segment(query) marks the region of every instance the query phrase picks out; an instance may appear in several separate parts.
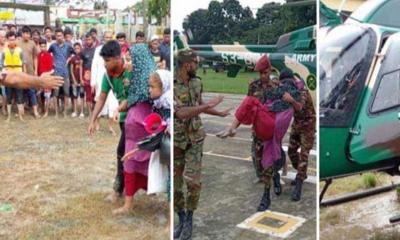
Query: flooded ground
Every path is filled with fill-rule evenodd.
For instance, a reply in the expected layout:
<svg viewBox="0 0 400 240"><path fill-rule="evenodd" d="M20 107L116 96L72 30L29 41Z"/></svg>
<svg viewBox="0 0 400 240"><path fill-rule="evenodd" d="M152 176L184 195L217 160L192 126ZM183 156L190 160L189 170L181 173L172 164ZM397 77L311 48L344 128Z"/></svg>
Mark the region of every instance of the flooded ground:
<svg viewBox="0 0 400 240"><path fill-rule="evenodd" d="M320 215L320 240L353 239L400 239L400 224L390 224L389 219L396 215L400 215L400 204L395 190L387 192L361 199L333 206L321 208ZM363 176L358 175L341 179L335 180L327 193L326 199L336 197L351 192L363 191L366 187L362 185ZM385 174L374 174L378 180L379 186L387 185L396 182L400 182L400 177L391 177Z"/></svg>

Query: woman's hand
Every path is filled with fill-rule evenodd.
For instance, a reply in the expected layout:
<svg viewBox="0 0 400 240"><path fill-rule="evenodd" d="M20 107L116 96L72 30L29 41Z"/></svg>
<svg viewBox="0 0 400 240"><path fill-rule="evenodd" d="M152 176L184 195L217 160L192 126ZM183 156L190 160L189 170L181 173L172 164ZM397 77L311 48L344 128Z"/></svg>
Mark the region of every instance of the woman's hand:
<svg viewBox="0 0 400 240"><path fill-rule="evenodd" d="M282 97L282 100L288 103L292 103L291 104L295 102L295 101L291 95L287 92L285 92Z"/></svg>
<svg viewBox="0 0 400 240"><path fill-rule="evenodd" d="M139 149L137 148L134 149L126 153L121 159L121 161L124 161L128 159L136 153Z"/></svg>
<svg viewBox="0 0 400 240"><path fill-rule="evenodd" d="M220 112L219 116L221 117L225 117L229 115L230 115L230 110L231 112L232 108L229 108L225 110Z"/></svg>

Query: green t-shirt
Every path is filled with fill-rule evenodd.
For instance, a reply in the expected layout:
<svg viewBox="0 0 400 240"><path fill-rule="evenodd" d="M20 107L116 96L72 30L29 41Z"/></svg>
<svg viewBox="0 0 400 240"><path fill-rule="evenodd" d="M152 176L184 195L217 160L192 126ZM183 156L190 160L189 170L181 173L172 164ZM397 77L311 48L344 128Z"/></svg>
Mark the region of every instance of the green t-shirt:
<svg viewBox="0 0 400 240"><path fill-rule="evenodd" d="M110 90L113 90L113 92L117 99L120 104L122 101L127 99L127 87L124 86L124 81L126 78L128 83L130 78L131 78L132 72L125 70L121 76L116 78L109 78L106 72L105 74L104 74L102 82L101 91L108 94ZM121 112L120 115L120 122L125 122L126 117L127 113L125 112Z"/></svg>

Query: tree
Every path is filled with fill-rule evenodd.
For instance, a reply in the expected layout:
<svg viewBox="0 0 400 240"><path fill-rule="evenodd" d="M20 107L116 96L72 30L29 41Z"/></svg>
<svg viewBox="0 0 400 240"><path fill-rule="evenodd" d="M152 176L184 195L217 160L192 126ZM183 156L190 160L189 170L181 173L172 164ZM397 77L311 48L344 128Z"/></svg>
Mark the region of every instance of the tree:
<svg viewBox="0 0 400 240"><path fill-rule="evenodd" d="M186 30L190 29L193 35L193 39L189 39L189 42L194 43L198 43L209 42L209 40L210 34L209 34L207 25L205 24L207 21L207 10L201 9L194 11L191 15L188 16L188 21L185 23L184 28Z"/></svg>
<svg viewBox="0 0 400 240"><path fill-rule="evenodd" d="M152 17L156 18L157 22L157 24L161 24L163 18L169 15L170 11L170 1L168 0L149 0L148 3L148 11L147 15L150 19Z"/></svg>
<svg viewBox="0 0 400 240"><path fill-rule="evenodd" d="M236 41L242 44L274 44L282 34L286 33L308 26L316 24L316 5L304 5L298 6L282 5L274 2L265 4L257 11L256 18L249 7L243 8L238 0L224 0L220 2L214 0L210 2L208 8L195 11L188 16L186 21L183 26L185 30L191 30L193 37L188 43L209 44L231 44ZM293 2L299 0L287 0Z"/></svg>

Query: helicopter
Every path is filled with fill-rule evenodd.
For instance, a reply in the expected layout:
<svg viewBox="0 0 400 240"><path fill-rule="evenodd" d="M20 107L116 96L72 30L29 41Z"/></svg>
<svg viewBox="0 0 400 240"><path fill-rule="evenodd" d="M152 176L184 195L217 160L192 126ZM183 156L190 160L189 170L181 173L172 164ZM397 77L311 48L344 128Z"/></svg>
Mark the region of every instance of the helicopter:
<svg viewBox="0 0 400 240"><path fill-rule="evenodd" d="M348 17L344 23L333 27L322 28L318 35L319 43L319 129L320 149L319 156L320 180L326 183L320 195L320 202L333 179L354 175L369 171L382 171L392 175L400 175L399 167L400 163L400 98L400 58L396 55L400 48L400 25L396 26L392 24L388 14L393 12L392 7L400 7L399 1L391 1L373 0L365 3ZM387 18L386 22L379 21L384 14ZM393 15L395 19L400 18Z"/></svg>
<svg viewBox="0 0 400 240"><path fill-rule="evenodd" d="M275 74L279 74L279 71L284 68L290 68L293 72L298 74L301 78L305 80L310 90L315 91L316 87L316 44L316 29L314 25L281 35L275 45L189 45L189 47L199 55L203 61L210 62L220 62L227 65L227 76L232 78L236 77L241 68L253 69L257 61L263 54L267 54L274 69Z"/></svg>
<svg viewBox="0 0 400 240"><path fill-rule="evenodd" d="M272 67L272 76L279 76L279 72L285 68L289 68L299 77L304 80L308 88L311 92L313 99L315 99L315 91L317 86L316 77L316 26L309 26L281 35L275 45L256 45L252 44L244 45L237 43L230 45L215 45L205 44L187 45L186 47L196 51L200 59L202 64L218 66L217 68L222 67L223 70L227 70L227 76L231 78L235 78L241 69L254 69L256 63L261 56L265 54L269 57ZM285 3L285 6L290 6L294 7L316 5L315 0L305 0ZM180 38L179 42L188 42ZM187 33L186 36L191 35Z"/></svg>

